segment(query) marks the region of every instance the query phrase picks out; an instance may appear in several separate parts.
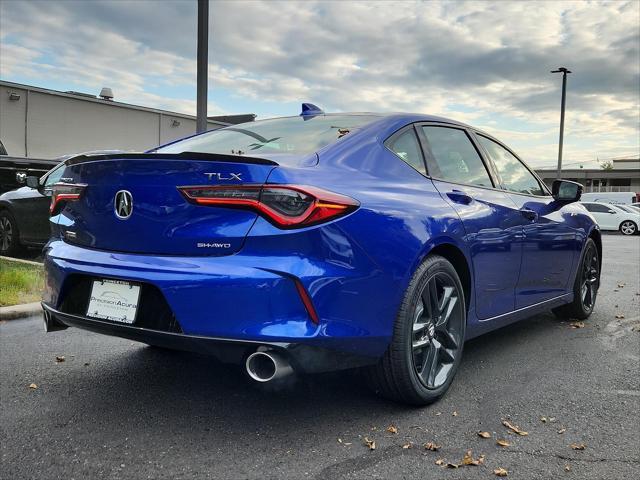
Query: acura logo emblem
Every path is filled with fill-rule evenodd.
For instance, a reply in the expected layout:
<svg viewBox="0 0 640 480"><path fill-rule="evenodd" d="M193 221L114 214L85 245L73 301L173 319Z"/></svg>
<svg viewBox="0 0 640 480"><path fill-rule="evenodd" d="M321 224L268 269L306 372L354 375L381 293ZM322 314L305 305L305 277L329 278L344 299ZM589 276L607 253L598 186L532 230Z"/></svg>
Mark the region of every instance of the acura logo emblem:
<svg viewBox="0 0 640 480"><path fill-rule="evenodd" d="M132 195L129 191L121 190L116 193L114 200L114 208L115 214L118 218L123 219L127 219L131 216L133 209Z"/></svg>

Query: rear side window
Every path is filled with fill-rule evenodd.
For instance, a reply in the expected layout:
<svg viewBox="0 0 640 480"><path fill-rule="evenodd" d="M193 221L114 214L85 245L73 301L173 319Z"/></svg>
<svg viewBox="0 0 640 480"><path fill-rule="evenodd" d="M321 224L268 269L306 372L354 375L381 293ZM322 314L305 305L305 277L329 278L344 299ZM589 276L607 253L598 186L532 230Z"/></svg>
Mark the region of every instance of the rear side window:
<svg viewBox="0 0 640 480"><path fill-rule="evenodd" d="M526 168L522 162L507 150L497 143L485 137L478 135L478 139L489 155L495 166L505 189L513 192L541 196L545 195L545 192L538 181L532 173Z"/></svg>
<svg viewBox="0 0 640 480"><path fill-rule="evenodd" d="M455 128L435 126L423 126L422 129L425 135L427 143L427 161L430 175L436 178L457 183L475 185L487 187L492 187L493 185L487 170L482 160L465 131Z"/></svg>
<svg viewBox="0 0 640 480"><path fill-rule="evenodd" d="M612 210L608 207L603 205L597 204L583 204L587 209L588 211L598 213L607 213Z"/></svg>
<svg viewBox="0 0 640 480"><path fill-rule="evenodd" d="M422 174L426 176L426 170L423 159L421 150L413 128L409 128L396 136L391 137L386 143L387 148L388 148L410 166Z"/></svg>

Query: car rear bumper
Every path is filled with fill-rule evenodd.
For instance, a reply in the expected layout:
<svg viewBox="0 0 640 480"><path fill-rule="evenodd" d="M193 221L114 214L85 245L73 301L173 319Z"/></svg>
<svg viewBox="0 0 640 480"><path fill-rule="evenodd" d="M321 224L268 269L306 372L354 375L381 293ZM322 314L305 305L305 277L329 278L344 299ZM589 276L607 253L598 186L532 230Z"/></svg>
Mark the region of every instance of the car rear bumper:
<svg viewBox="0 0 640 480"><path fill-rule="evenodd" d="M323 371L375 363L387 347L389 338L376 329L380 320L365 309L357 309L358 302L352 291L344 291L344 283L361 281L361 276L370 281L371 275L327 264L320 266L309 259L294 255L290 257L260 257L245 255L222 257L176 257L117 253L90 249L55 240L47 244L45 257L46 287L43 307L58 321L66 325L173 348L214 354L224 360L239 361L244 356L262 346L285 351L296 370L303 371ZM102 320L86 316L91 282L99 279L115 279L143 284L138 316L132 325ZM295 282L300 282L307 291L320 317L319 323L312 322ZM144 288L154 294L145 297Z"/></svg>
<svg viewBox="0 0 640 480"><path fill-rule="evenodd" d="M208 337L160 331L106 321L93 318L65 313L57 310L43 302L42 306L45 313L65 327L75 327L94 332L128 339L156 346L211 355L223 362L241 364L252 353L261 347L279 352L285 356L296 372L313 373L353 368L372 364L375 360L370 357L351 354L315 346L295 343L237 340L225 338Z"/></svg>

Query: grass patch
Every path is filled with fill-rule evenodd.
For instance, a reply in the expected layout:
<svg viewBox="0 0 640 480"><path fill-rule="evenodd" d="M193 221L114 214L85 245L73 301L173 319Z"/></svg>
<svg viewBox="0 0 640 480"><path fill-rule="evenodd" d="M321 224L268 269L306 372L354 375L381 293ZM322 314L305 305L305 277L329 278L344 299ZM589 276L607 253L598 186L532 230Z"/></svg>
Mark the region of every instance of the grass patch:
<svg viewBox="0 0 640 480"><path fill-rule="evenodd" d="M34 265L2 259L0 259L0 306L8 306L39 301L41 299L44 286L44 276L43 267L39 265Z"/></svg>

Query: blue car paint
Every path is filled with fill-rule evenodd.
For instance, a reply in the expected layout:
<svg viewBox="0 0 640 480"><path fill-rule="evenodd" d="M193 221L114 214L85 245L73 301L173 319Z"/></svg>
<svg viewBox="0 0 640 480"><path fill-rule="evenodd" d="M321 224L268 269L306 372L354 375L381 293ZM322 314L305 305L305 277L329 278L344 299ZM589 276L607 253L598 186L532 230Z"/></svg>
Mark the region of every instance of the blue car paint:
<svg viewBox="0 0 640 480"><path fill-rule="evenodd" d="M456 249L465 259L473 282L468 303L467 339L572 300L573 280L584 242L596 227L586 210L574 204L559 204L551 198L511 194L502 190L458 185L425 177L410 167L384 146L384 141L398 129L415 122L441 122L466 127L462 124L431 116L399 114L383 116L306 158L293 167L153 160L107 166L110 159L73 166L64 176L73 176L75 183L88 183L86 202L73 202L52 219L54 235L46 250L47 292L44 304L60 308L68 275L81 274L149 283L159 288L186 334L238 340L306 344L369 357L372 363L386 351L400 302L415 269L433 249L445 246ZM348 216L318 226L282 231L259 215L242 210L220 209L204 215L208 207L187 204L174 187L202 183L206 171L228 172L241 170L254 183L311 185L356 198L361 207ZM112 215L114 194L124 187L140 200L136 214L127 222L102 221ZM192 246L206 231L210 240L231 242L233 255L202 254ZM307 290L320 318L319 326L310 321L293 282L297 278ZM526 206L539 214L536 221L527 220L518 210ZM468 205L457 201L460 191L474 197ZM69 230L81 236L72 245L64 237ZM178 211L169 224L163 223L163 214ZM98 177L103 189L90 192Z"/></svg>

